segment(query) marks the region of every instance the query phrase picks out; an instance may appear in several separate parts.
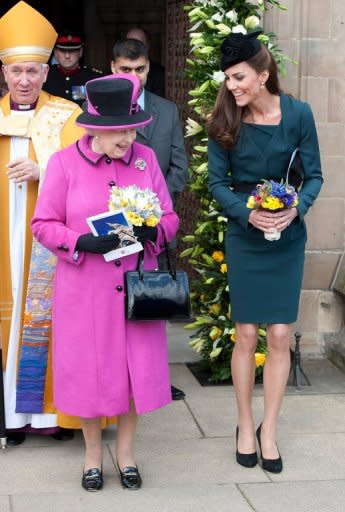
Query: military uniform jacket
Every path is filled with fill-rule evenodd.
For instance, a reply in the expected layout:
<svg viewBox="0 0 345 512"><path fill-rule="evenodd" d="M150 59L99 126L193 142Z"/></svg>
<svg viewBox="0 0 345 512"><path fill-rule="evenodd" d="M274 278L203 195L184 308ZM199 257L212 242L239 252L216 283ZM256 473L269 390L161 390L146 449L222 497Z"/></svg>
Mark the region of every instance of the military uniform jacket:
<svg viewBox="0 0 345 512"><path fill-rule="evenodd" d="M66 75L60 71L58 65L54 65L50 67L46 83L45 82L43 89L53 95L65 98L81 105L86 100L85 87L85 83L90 80L101 77L104 73L100 70L86 66L81 66L78 72L72 75Z"/></svg>

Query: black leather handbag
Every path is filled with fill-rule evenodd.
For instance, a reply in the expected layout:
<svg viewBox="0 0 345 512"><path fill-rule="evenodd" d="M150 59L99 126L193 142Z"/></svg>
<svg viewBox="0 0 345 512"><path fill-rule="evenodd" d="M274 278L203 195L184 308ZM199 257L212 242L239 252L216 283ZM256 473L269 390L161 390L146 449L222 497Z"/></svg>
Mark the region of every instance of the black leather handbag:
<svg viewBox="0 0 345 512"><path fill-rule="evenodd" d="M304 169L300 154L299 148L296 148L292 154L288 168L286 178L286 182L293 186L294 186L295 190L298 190L302 184L304 179Z"/></svg>
<svg viewBox="0 0 345 512"><path fill-rule="evenodd" d="M184 271L175 270L171 264L169 253L168 245L165 241L165 253L167 261L167 270L151 270L147 271L143 269L144 251L139 252L137 269L134 271L126 271L125 276L126 298L126 319L136 321L169 320L191 320L191 309L188 276Z"/></svg>

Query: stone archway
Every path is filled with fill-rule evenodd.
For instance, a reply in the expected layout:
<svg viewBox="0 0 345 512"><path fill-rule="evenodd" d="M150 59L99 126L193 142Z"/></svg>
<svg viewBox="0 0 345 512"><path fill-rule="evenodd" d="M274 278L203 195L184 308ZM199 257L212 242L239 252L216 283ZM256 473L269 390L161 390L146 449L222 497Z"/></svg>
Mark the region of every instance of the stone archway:
<svg viewBox="0 0 345 512"><path fill-rule="evenodd" d="M181 117L185 120L187 113L188 84L184 75L185 61L188 51L188 44L189 40L187 35L188 19L183 9L184 5L189 3L185 0L146 0L144 4L141 0L83 0L84 31L87 43L86 52L86 58L87 62L108 71L112 47L117 38L121 37L131 26L136 25L143 27L151 36L150 56L153 60L160 63L166 67L166 84L167 96L179 106Z"/></svg>
<svg viewBox="0 0 345 512"><path fill-rule="evenodd" d="M167 72L167 86L168 96L179 105L181 111L185 111L186 83L183 73L185 65L185 58L188 52L187 17L182 7L188 2L184 0L121 0L49 0L30 0L30 4L50 20L57 31L64 29L80 31L84 33L86 41L85 54L85 61L91 65L100 68L105 72L109 71L112 47L116 39L122 36L131 26L136 25L142 26L151 36L151 44L150 53L153 60L166 66ZM3 0L0 12L0 16L19 1L17 0Z"/></svg>

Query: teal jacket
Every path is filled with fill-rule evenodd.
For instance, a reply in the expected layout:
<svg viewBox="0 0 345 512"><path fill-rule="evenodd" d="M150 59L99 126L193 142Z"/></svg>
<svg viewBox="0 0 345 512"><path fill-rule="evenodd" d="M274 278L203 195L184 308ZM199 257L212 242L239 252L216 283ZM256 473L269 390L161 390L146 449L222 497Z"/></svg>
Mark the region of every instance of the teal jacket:
<svg viewBox="0 0 345 512"><path fill-rule="evenodd" d="M281 104L282 118L269 144L264 147L259 147L252 138L250 129L244 122L241 127L238 141L234 149L229 150L225 149L215 141L210 139L208 144L209 176L209 186L211 193L221 206L225 216L234 221L242 227L241 231L253 228L248 223L249 214L251 210L246 207L246 199L248 195L231 190L231 184L236 183L259 183L263 179L273 179L278 180L285 178L291 155L297 146L300 150L300 155L304 166L305 178L299 194L299 203L297 207L299 215L299 219L304 225L303 218L319 193L323 180L322 175L318 140L313 116L310 106L306 103L281 93Z"/></svg>

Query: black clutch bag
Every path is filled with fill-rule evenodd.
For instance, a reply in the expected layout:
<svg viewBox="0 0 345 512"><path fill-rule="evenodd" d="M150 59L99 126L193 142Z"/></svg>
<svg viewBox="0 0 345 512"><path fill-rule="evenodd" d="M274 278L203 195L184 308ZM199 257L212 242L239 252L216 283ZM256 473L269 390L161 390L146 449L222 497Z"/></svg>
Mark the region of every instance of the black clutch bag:
<svg viewBox="0 0 345 512"><path fill-rule="evenodd" d="M292 154L288 168L286 176L286 182L291 185L294 186L295 190L298 190L302 184L304 179L304 169L302 161L300 155L299 148L296 148Z"/></svg>
<svg viewBox="0 0 345 512"><path fill-rule="evenodd" d="M191 309L188 276L184 271L178 271L172 268L169 255L168 245L165 241L165 253L167 260L167 266L168 270L153 270L147 271L143 270L144 251L139 253L138 263L136 271L126 271L125 276L126 298L126 316L127 320L141 321L164 320L191 320Z"/></svg>

